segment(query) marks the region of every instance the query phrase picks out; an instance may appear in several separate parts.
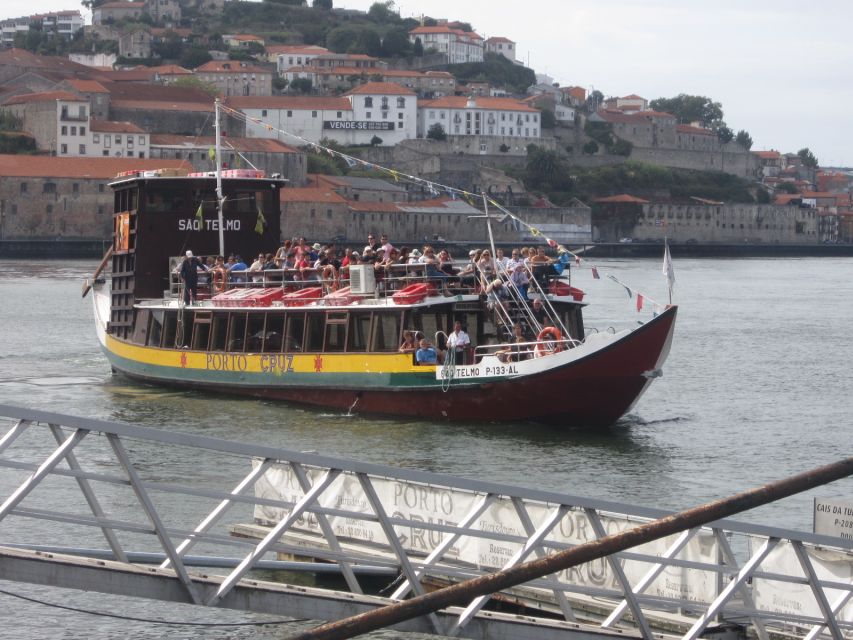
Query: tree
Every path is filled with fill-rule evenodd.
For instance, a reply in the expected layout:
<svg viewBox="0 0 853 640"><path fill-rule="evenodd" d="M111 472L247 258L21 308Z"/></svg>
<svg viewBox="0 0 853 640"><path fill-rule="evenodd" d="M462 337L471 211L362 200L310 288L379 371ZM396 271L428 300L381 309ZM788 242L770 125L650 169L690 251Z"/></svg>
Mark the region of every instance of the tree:
<svg viewBox="0 0 853 640"><path fill-rule="evenodd" d="M439 123L435 123L429 127L426 137L429 139L440 141L446 140L447 136L443 126Z"/></svg>
<svg viewBox="0 0 853 640"><path fill-rule="evenodd" d="M587 113L591 114L596 112L603 102L604 96L602 92L598 90L593 90L588 96L586 100L586 109Z"/></svg>
<svg viewBox="0 0 853 640"><path fill-rule="evenodd" d="M373 146L377 146L382 145L383 141L380 137L379 137L375 135L371 138L370 145Z"/></svg>
<svg viewBox="0 0 853 640"><path fill-rule="evenodd" d="M331 29L326 36L326 47L336 53L346 53L355 43L361 31L359 27L352 25L347 25Z"/></svg>
<svg viewBox="0 0 853 640"><path fill-rule="evenodd" d="M735 141L747 150L751 149L753 144L753 140L750 135L746 130L740 130L735 137Z"/></svg>
<svg viewBox="0 0 853 640"><path fill-rule="evenodd" d="M541 125L542 129L554 129L556 126L556 118L554 112L548 109L542 109L541 114Z"/></svg>
<svg viewBox="0 0 853 640"><path fill-rule="evenodd" d="M719 140L723 145L731 141L734 137L734 132L724 123L720 123L716 128L716 133Z"/></svg>
<svg viewBox="0 0 853 640"><path fill-rule="evenodd" d="M534 145L528 152L528 159L526 167L527 175L527 181L531 187L544 189L557 188L564 180L564 169L559 155L556 151L541 148Z"/></svg>
<svg viewBox="0 0 853 640"><path fill-rule="evenodd" d="M791 182L781 182L777 184L776 188L778 191L790 194L795 194L799 193L797 186Z"/></svg>
<svg viewBox="0 0 853 640"><path fill-rule="evenodd" d="M333 8L333 0L314 0L312 5L315 9L330 10Z"/></svg>
<svg viewBox="0 0 853 640"><path fill-rule="evenodd" d="M420 37L416 37L413 47L413 55L417 57L423 57L424 53L424 49L423 44Z"/></svg>
<svg viewBox="0 0 853 640"><path fill-rule="evenodd" d="M376 57L382 56L382 44L378 32L371 28L365 28L361 30L355 42L347 50L348 53L365 54Z"/></svg>
<svg viewBox="0 0 853 640"><path fill-rule="evenodd" d="M797 153L798 157L801 159L803 166L814 169L818 167L819 163L817 158L810 150L808 147L800 149Z"/></svg>
<svg viewBox="0 0 853 640"><path fill-rule="evenodd" d="M705 96L699 96L684 94L671 98L658 98L650 103L651 109L672 114L677 117L680 122L687 123L697 121L707 128L713 128L723 120L723 112L721 104Z"/></svg>
<svg viewBox="0 0 853 640"><path fill-rule="evenodd" d="M194 76L183 76L172 83L172 86L201 90L215 98L219 95L219 90L213 85L205 82Z"/></svg>
<svg viewBox="0 0 853 640"><path fill-rule="evenodd" d="M300 93L309 93L312 88L312 81L308 78L296 78L290 81L289 87L292 91Z"/></svg>
<svg viewBox="0 0 853 640"><path fill-rule="evenodd" d="M381 43L382 57L403 57L411 53L412 49L412 44L409 40L407 30L400 28L395 28L387 31Z"/></svg>
<svg viewBox="0 0 853 640"><path fill-rule="evenodd" d="M598 144L594 141L590 141L583 145L582 149L583 153L588 155L592 155L596 154L599 150Z"/></svg>
<svg viewBox="0 0 853 640"><path fill-rule="evenodd" d="M376 2L372 4L367 13L370 20L376 23L399 22L400 18L398 14L394 11L395 3L393 0L388 0L384 2Z"/></svg>
<svg viewBox="0 0 853 640"><path fill-rule="evenodd" d="M179 59L179 64L185 68L194 69L213 59L207 50L201 47L191 47L184 50Z"/></svg>

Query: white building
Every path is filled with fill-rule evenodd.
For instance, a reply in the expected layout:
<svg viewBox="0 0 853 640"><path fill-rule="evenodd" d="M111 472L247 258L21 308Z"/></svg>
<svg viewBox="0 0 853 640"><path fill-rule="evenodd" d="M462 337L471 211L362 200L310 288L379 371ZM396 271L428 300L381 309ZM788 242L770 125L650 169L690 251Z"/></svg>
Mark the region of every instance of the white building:
<svg viewBox="0 0 853 640"><path fill-rule="evenodd" d="M370 144L375 135L382 140L381 146L392 146L403 140L416 137L417 125L417 107L416 94L411 90L392 83L367 83L340 97L273 96L269 97L232 97L227 100L227 106L240 111L250 118L261 120L261 125L250 120L246 124L246 137L274 138L291 145L301 144L299 138L318 144L324 137L346 145ZM280 130L293 135L282 134Z"/></svg>
<svg viewBox="0 0 853 640"><path fill-rule="evenodd" d="M23 129L35 137L38 148L60 157L92 157L99 156L149 158L149 134L137 126L130 123L99 120L92 118L91 102L65 90L16 96L3 103L2 108L11 112L23 120Z"/></svg>
<svg viewBox="0 0 853 640"><path fill-rule="evenodd" d="M484 45L482 37L473 32L468 32L442 25L429 27L421 26L409 31L409 39L413 44L419 39L424 49L433 49L446 55L450 64L474 62L482 62L484 58Z"/></svg>
<svg viewBox="0 0 853 640"><path fill-rule="evenodd" d="M494 53L503 56L509 60L516 61L516 44L515 42L504 37L491 37L485 40L485 48L486 52Z"/></svg>
<svg viewBox="0 0 853 640"><path fill-rule="evenodd" d="M52 33L69 40L80 30L84 27L84 20L79 10L67 10L65 11L47 13L8 19L0 21L0 43L8 46L13 45L16 33L25 33L29 31L32 24L39 24L44 33Z"/></svg>
<svg viewBox="0 0 853 640"><path fill-rule="evenodd" d="M320 56L330 53L328 50L322 47L310 45L278 45L267 47L268 56L274 56L272 61L276 62L277 71L279 76L283 76L285 71L293 67L299 67L308 65L310 61Z"/></svg>
<svg viewBox="0 0 853 640"><path fill-rule="evenodd" d="M440 124L448 136L479 136L513 138L526 138L534 141L541 137L541 126L540 111L516 99L487 97L467 98L460 96L449 96L422 102L418 108L418 137L424 137L433 125Z"/></svg>
<svg viewBox="0 0 853 640"><path fill-rule="evenodd" d="M369 82L359 86L345 94L352 107L353 123L349 125L351 130L350 144L370 143L374 135L382 139L382 146L392 146L403 140L415 138L417 134L417 98L415 92L406 87L391 82ZM336 135L335 139L343 142Z"/></svg>
<svg viewBox="0 0 853 640"><path fill-rule="evenodd" d="M347 122L353 120L351 103L344 97L285 96L248 96L246 97L229 97L226 102L228 107L238 110L249 118L260 120L262 124L258 124L250 120L246 122L246 138L272 138L291 145L303 144L298 138L317 143L324 137L332 137L333 130L325 130L324 122ZM292 137L279 132L284 131L298 137Z"/></svg>

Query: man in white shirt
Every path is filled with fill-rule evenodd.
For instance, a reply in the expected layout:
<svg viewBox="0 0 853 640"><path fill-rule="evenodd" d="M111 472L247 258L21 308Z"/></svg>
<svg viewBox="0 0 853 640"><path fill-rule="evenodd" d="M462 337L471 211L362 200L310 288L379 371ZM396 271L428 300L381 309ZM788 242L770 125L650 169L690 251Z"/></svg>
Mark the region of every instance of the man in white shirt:
<svg viewBox="0 0 853 640"><path fill-rule="evenodd" d="M454 324L453 332L448 336L447 343L447 347L448 351L453 350L455 353L455 358L456 362L463 363L465 360L465 351L470 345L470 339L468 335L462 328L461 322L457 320Z"/></svg>

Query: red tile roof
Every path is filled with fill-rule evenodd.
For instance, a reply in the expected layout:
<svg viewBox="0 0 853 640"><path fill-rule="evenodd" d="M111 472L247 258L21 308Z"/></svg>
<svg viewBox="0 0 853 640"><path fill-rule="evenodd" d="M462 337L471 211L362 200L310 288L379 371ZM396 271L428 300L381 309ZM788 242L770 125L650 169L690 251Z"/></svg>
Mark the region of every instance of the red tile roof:
<svg viewBox="0 0 853 640"><path fill-rule="evenodd" d="M491 37L486 40L487 43L513 43L515 42L505 37L501 37L499 36L497 37Z"/></svg>
<svg viewBox="0 0 853 640"><path fill-rule="evenodd" d="M40 102L50 102L58 100L80 102L88 102L88 100L79 97L74 94L67 91L53 91L49 92L44 92L25 94L9 98L2 104L7 105L24 104Z"/></svg>
<svg viewBox="0 0 853 640"><path fill-rule="evenodd" d="M624 96L619 99L626 100L641 100L645 101L645 99L635 94L630 94L632 95Z"/></svg>
<svg viewBox="0 0 853 640"><path fill-rule="evenodd" d="M103 73L92 68L61 57L37 55L22 49L11 48L6 50L0 50L0 67L9 66L17 66L42 72L53 72L65 77L74 76L88 78L99 78Z"/></svg>
<svg viewBox="0 0 853 640"><path fill-rule="evenodd" d="M383 82L369 82L356 87L343 95L360 95L367 94L380 95L384 94L414 96L415 92L408 88L395 83Z"/></svg>
<svg viewBox="0 0 853 640"><path fill-rule="evenodd" d="M284 188L280 190L280 199L282 203L291 202L295 203L308 202L346 204L347 200L330 189L316 188L307 187L309 188Z"/></svg>
<svg viewBox="0 0 853 640"><path fill-rule="evenodd" d="M206 63L195 69L195 73L239 73L272 74L271 70L262 68L256 65L252 65L233 60L221 61L217 61L213 60Z"/></svg>
<svg viewBox="0 0 853 640"><path fill-rule="evenodd" d="M263 138L222 137L222 145L224 149L232 148L241 152L294 153L299 153L298 150L273 139ZM204 136L185 136L169 134L152 134L150 138L151 146L175 147L208 149L215 144L215 138Z"/></svg>
<svg viewBox="0 0 853 640"><path fill-rule="evenodd" d="M113 133L139 133L143 134L147 133L145 130L134 124L129 122L111 121L98 120L92 119L90 123L90 130L92 131Z"/></svg>
<svg viewBox="0 0 853 640"><path fill-rule="evenodd" d="M695 135L702 135L706 136L715 137L716 136L715 132L709 129L687 125L680 124L676 125L676 129L677 133L681 133Z"/></svg>
<svg viewBox="0 0 853 640"><path fill-rule="evenodd" d="M235 34L233 35L223 36L223 39L226 38L233 40L242 41L258 41L263 42L263 38L250 34Z"/></svg>
<svg viewBox="0 0 853 640"><path fill-rule="evenodd" d="M100 82L94 80L72 79L67 81L68 84L78 91L85 93L110 93Z"/></svg>
<svg viewBox="0 0 853 640"><path fill-rule="evenodd" d="M237 97L227 97L226 102L227 106L237 109L281 109L304 110L332 110L351 111L352 107L347 99L339 97L287 96L239 96Z"/></svg>
<svg viewBox="0 0 853 640"><path fill-rule="evenodd" d="M775 204L786 205L795 200L799 200L804 196L798 193L796 194L780 194L775 196L774 201Z"/></svg>
<svg viewBox="0 0 853 640"><path fill-rule="evenodd" d="M200 112L214 112L214 107L213 103L201 102L186 102L162 100L152 100L112 99L111 104L112 108L117 108L159 111L177 111Z"/></svg>
<svg viewBox="0 0 853 640"><path fill-rule="evenodd" d="M482 40L482 37L473 32L467 32L460 29L452 28L445 26L437 26L429 27L421 26L409 31L409 34L417 35L422 34L447 34L451 33L462 36L466 36L475 40Z"/></svg>
<svg viewBox="0 0 853 640"><path fill-rule="evenodd" d="M275 55L290 53L296 55L322 55L331 53L327 48L314 45L267 45L265 48L267 53Z"/></svg>
<svg viewBox="0 0 853 640"><path fill-rule="evenodd" d="M593 202L606 204L607 203L614 203L619 204L623 203L642 204L648 204L650 201L626 194L621 194L613 196L597 198L593 199Z"/></svg>
<svg viewBox="0 0 853 640"><path fill-rule="evenodd" d="M178 65L171 64L152 67L140 66L128 70L112 71L104 72L104 75L114 82L148 82L154 79L157 75L161 76L180 75L189 75L193 72Z"/></svg>
<svg viewBox="0 0 853 640"><path fill-rule="evenodd" d="M647 111L641 111L633 113L624 113L619 110L612 110L600 109L596 114L606 121L616 124L648 124L649 120L666 118L673 119L676 117L665 112Z"/></svg>
<svg viewBox="0 0 853 640"><path fill-rule="evenodd" d="M483 97L475 97L475 108L499 111L511 111L534 112L538 113L538 110L533 108L519 100L511 98ZM437 99L424 101L419 102L419 107L461 109L467 108L468 98L464 96L446 96Z"/></svg>
<svg viewBox="0 0 853 640"><path fill-rule="evenodd" d="M145 2L128 2L121 1L117 2L110 2L102 4L95 8L102 9L141 9L145 7Z"/></svg>
<svg viewBox="0 0 853 640"><path fill-rule="evenodd" d="M780 159L781 157L780 152L773 150L767 151L752 151L753 154L761 158L766 159Z"/></svg>
<svg viewBox="0 0 853 640"><path fill-rule="evenodd" d="M35 156L19 155L0 155L0 174L7 177L58 178L72 178L113 179L119 172L137 169L151 170L161 168L172 168L185 167L192 170L192 165L184 160L171 160L116 158L104 157L100 158Z"/></svg>

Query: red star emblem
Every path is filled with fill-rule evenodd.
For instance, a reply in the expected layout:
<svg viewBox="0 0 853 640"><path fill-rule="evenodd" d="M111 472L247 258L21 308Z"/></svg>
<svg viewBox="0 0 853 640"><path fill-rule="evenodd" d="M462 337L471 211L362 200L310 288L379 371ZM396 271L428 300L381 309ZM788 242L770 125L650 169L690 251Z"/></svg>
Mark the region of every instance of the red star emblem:
<svg viewBox="0 0 853 640"><path fill-rule="evenodd" d="M187 364L187 357L186 353L182 353L180 359L180 361L182 368L186 368Z"/></svg>
<svg viewBox="0 0 853 640"><path fill-rule="evenodd" d="M314 361L314 370L317 372L321 372L323 367L323 363L322 356L320 355L316 355Z"/></svg>

